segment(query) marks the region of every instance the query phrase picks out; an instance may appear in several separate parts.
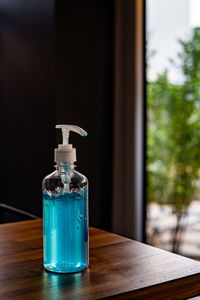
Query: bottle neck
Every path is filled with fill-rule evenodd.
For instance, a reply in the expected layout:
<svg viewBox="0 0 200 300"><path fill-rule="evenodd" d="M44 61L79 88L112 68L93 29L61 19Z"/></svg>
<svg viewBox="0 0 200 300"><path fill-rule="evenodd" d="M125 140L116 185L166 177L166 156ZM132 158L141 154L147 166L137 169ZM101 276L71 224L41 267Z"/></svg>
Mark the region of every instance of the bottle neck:
<svg viewBox="0 0 200 300"><path fill-rule="evenodd" d="M65 189L67 190L65 191L69 191L69 185L71 181L71 179L74 173L74 167L75 167L74 163L58 163L56 166L57 171L60 173L61 180L63 184Z"/></svg>
<svg viewBox="0 0 200 300"><path fill-rule="evenodd" d="M58 171L63 172L73 172L73 171L75 167L74 163L57 163L56 168Z"/></svg>

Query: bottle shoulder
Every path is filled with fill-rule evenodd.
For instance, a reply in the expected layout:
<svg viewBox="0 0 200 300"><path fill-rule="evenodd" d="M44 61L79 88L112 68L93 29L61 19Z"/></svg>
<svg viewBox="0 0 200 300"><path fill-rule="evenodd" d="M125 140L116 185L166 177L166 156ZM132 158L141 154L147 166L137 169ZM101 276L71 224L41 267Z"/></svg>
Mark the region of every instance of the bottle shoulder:
<svg viewBox="0 0 200 300"><path fill-rule="evenodd" d="M57 170L54 171L46 176L44 177L43 181L45 181L47 179L58 177L60 176L60 172Z"/></svg>
<svg viewBox="0 0 200 300"><path fill-rule="evenodd" d="M59 170L55 170L55 171L51 173L46 176L45 177L43 180L43 181L47 179L56 178L60 177L61 176L61 172ZM84 180L88 180L86 176L75 170L73 172L72 178L76 178Z"/></svg>
<svg viewBox="0 0 200 300"><path fill-rule="evenodd" d="M51 190L55 190L58 186L58 188L63 188L63 182L62 178L61 173L59 170L55 170L55 171L46 176L43 180L43 189ZM71 176L70 181L70 189L75 188L75 189L84 187L84 186L88 185L88 179L84 175L79 172L75 170L74 170Z"/></svg>
<svg viewBox="0 0 200 300"><path fill-rule="evenodd" d="M86 176L75 170L74 171L74 177L77 177L82 179L83 180L88 180Z"/></svg>

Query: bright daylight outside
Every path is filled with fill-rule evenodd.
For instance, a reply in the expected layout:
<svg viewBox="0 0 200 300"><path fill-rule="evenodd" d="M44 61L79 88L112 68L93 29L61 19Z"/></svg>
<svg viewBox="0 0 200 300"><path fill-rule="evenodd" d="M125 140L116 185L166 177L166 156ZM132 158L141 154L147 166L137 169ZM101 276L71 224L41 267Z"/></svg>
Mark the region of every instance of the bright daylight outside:
<svg viewBox="0 0 200 300"><path fill-rule="evenodd" d="M200 259L200 0L147 0L147 120L147 225L146 230L148 243L167 250L198 259Z"/></svg>

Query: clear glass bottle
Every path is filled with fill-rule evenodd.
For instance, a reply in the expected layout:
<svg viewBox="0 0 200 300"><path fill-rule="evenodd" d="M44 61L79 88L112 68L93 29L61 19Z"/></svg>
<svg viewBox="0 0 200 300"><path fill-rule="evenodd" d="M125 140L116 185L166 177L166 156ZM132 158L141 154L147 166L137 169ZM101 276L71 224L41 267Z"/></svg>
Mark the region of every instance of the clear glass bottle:
<svg viewBox="0 0 200 300"><path fill-rule="evenodd" d="M63 273L77 272L87 268L89 261L88 238L88 181L86 177L75 170L74 169L74 163L76 160L76 149L68 144L69 131L74 131L86 137L87 133L82 129L73 125L58 125L55 127L62 129L63 133L63 144L58 147L55 151L56 170L52 173L44 178L42 187L43 191L43 251L44 267L49 271Z"/></svg>
<svg viewBox="0 0 200 300"><path fill-rule="evenodd" d="M56 166L56 171L46 177L43 181L43 212L44 256L44 265L45 269L55 272L76 272L87 268L88 264L88 181L85 176L74 170L74 163L68 164L64 163Z"/></svg>

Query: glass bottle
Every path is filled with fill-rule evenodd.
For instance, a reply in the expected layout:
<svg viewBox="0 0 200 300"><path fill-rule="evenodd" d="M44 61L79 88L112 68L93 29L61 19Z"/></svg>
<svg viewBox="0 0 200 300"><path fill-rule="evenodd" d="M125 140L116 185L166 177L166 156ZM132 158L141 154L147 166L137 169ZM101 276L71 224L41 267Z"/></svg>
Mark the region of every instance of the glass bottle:
<svg viewBox="0 0 200 300"><path fill-rule="evenodd" d="M58 145L58 147L55 151L56 170L52 173L44 178L42 187L43 193L43 254L44 266L46 270L54 272L65 273L77 272L87 268L89 262L88 241L88 181L86 177L75 170L76 150L71 144L68 144L69 132L73 131L85 137L88 134L81 128L74 125L57 125L56 128L62 129L63 139L63 144Z"/></svg>

